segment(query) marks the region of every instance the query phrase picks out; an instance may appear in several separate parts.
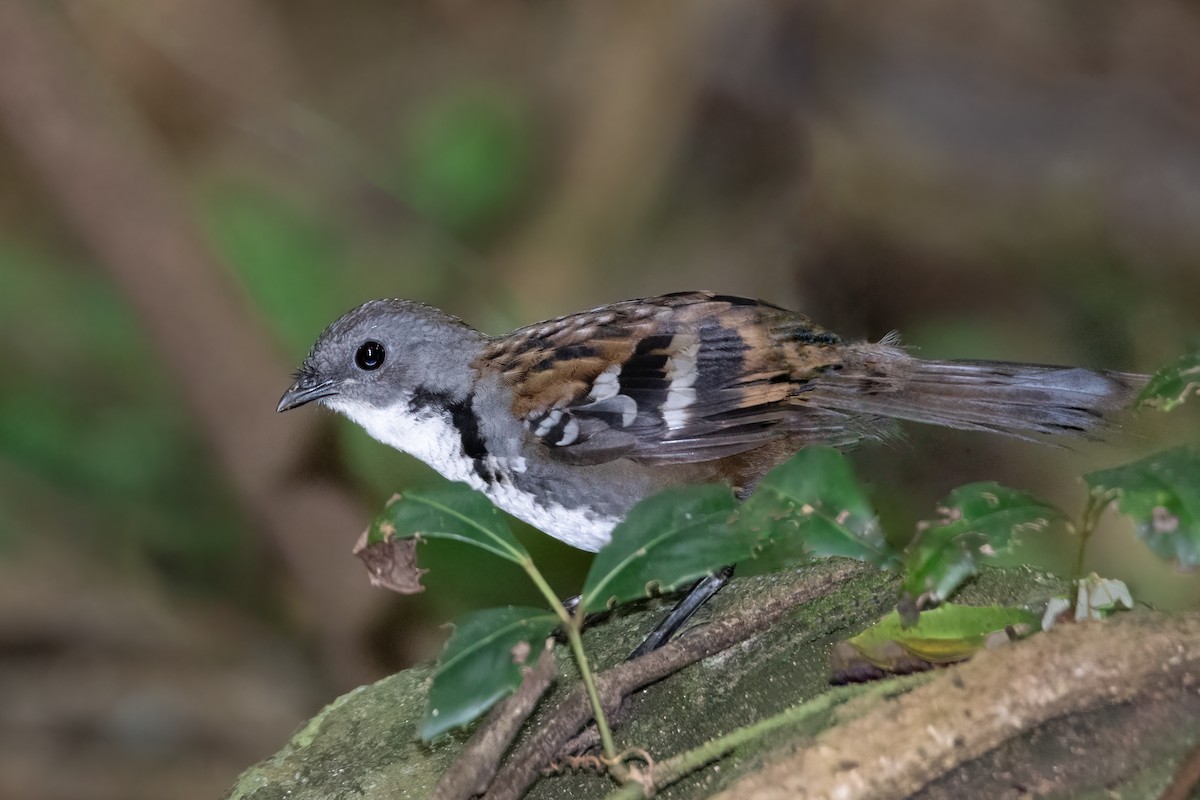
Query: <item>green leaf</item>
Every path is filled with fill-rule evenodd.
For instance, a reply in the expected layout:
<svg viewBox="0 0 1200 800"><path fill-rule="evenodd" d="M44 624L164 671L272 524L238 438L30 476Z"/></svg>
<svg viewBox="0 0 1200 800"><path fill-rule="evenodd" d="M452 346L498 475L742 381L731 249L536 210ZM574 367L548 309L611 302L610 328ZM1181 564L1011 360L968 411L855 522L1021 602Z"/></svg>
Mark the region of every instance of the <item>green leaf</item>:
<svg viewBox="0 0 1200 800"><path fill-rule="evenodd" d="M1167 412L1182 404L1189 395L1200 395L1200 349L1182 356L1154 374L1138 396L1136 404L1138 408L1149 406Z"/></svg>
<svg viewBox="0 0 1200 800"><path fill-rule="evenodd" d="M977 572L979 561L1010 550L1022 532L1042 530L1053 522L1066 520L1066 516L1056 508L1039 500L1029 493L1004 487L994 482L980 482L956 488L939 506L940 519L923 524L918 536L908 549L902 604L905 621L915 621L916 610L940 603L950 596L965 580Z"/></svg>
<svg viewBox="0 0 1200 800"><path fill-rule="evenodd" d="M760 537L763 549L756 557L756 569L764 567L775 569L807 562L815 558L842 556L885 567L898 563L897 554L884 537L873 507L854 475L848 461L839 451L825 447L807 447L765 476L739 512L737 525L748 529Z"/></svg>
<svg viewBox="0 0 1200 800"><path fill-rule="evenodd" d="M665 490L637 504L614 530L611 542L597 553L584 585L581 604L587 612L599 611L618 603L645 597L656 591L668 592L691 582L722 567L748 557L754 546L753 537L739 535L728 526L737 504L732 492L727 486L705 485Z"/></svg>
<svg viewBox="0 0 1200 800"><path fill-rule="evenodd" d="M945 604L921 615L917 624L907 627L901 614L894 612L858 635L836 646L831 654L831 669L837 682L880 677L885 673L905 673L963 660L995 644L1040 630L1041 624L1038 616L1026 610L996 606L978 607Z"/></svg>
<svg viewBox="0 0 1200 800"><path fill-rule="evenodd" d="M1133 518L1138 534L1152 551L1164 558L1174 558L1183 568L1193 568L1200 565L1200 453L1189 447L1181 447L1154 454L1138 461L1111 469L1093 472L1084 476L1097 502L1116 502L1119 511Z"/></svg>
<svg viewBox="0 0 1200 800"><path fill-rule="evenodd" d="M546 639L558 624L558 617L544 609L521 607L506 607L470 613L460 618L440 658L432 679L427 708L420 731L421 738L427 740L454 727L465 725L483 714L497 702L517 689L521 681L521 666L535 663Z"/></svg>
<svg viewBox="0 0 1200 800"><path fill-rule="evenodd" d="M373 545L386 542L393 538L447 539L467 543L523 566L529 561L529 554L514 536L503 514L484 496L464 484L455 483L433 489L411 491L396 495L389 501L383 513L373 520L367 532L366 545Z"/></svg>

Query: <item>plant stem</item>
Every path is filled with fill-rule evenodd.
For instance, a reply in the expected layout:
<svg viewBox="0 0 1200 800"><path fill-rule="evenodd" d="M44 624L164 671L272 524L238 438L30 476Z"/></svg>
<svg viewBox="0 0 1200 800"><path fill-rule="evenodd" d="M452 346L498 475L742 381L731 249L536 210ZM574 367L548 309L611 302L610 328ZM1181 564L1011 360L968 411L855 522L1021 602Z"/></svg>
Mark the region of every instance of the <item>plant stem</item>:
<svg viewBox="0 0 1200 800"><path fill-rule="evenodd" d="M582 608L575 618L568 615L554 591L531 560L525 559L520 563L533 582L547 599L560 620L574 656L593 711L605 758L615 762L617 754L611 732L599 696L593 675L582 644L581 629L583 617Z"/></svg>
<svg viewBox="0 0 1200 800"><path fill-rule="evenodd" d="M780 728L795 725L827 712L853 698L884 696L908 691L932 679L938 673L931 671L880 682L839 687L811 700L753 724L739 729L655 765L652 770L652 785L655 792L659 791L709 763L722 757L740 745L762 738ZM629 782L607 796L604 800L642 800L647 796L641 783Z"/></svg>
<svg viewBox="0 0 1200 800"><path fill-rule="evenodd" d="M558 617L565 628L569 628L572 624L572 620L566 611L553 589L545 579L531 559L525 557L519 562L537 588L547 600L551 608Z"/></svg>
<svg viewBox="0 0 1200 800"><path fill-rule="evenodd" d="M1093 492L1089 492L1088 499L1081 516L1079 533L1080 541L1073 571L1072 582L1076 583L1083 578L1083 570L1084 558L1087 545L1109 500L1107 496L1102 497Z"/></svg>
<svg viewBox="0 0 1200 800"><path fill-rule="evenodd" d="M581 677L587 692L599 733L603 750L606 758L613 762L617 760L617 753L610 729L602 706L598 692L582 643L582 638L578 627L571 623L566 629L567 636L581 673Z"/></svg>

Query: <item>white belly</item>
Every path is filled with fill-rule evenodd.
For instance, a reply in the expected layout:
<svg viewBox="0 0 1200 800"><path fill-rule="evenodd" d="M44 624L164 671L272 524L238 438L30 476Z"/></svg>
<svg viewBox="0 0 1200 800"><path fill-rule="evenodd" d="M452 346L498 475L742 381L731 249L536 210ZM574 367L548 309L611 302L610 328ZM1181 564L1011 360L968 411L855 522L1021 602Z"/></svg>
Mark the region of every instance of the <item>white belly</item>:
<svg viewBox="0 0 1200 800"><path fill-rule="evenodd" d="M594 552L608 542L613 528L620 519L599 515L587 508L568 508L558 503L541 501L533 494L518 488L519 478L528 468L525 458L488 456L487 464L491 472L508 479L487 482L476 472L473 460L463 453L459 433L443 414L414 415L403 402L387 409L380 409L356 403L344 403L335 396L325 402L330 408L343 414L362 427L375 439L416 457L450 480L462 482L483 493L499 508L570 546Z"/></svg>

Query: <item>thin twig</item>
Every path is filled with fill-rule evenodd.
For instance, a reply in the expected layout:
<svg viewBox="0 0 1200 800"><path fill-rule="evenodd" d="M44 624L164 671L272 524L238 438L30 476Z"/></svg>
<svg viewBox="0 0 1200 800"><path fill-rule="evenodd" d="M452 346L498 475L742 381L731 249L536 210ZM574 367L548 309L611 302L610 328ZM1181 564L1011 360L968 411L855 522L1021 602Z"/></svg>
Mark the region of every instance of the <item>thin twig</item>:
<svg viewBox="0 0 1200 800"><path fill-rule="evenodd" d="M1200 783L1200 744L1190 751L1179 767L1171 783L1160 796L1159 800L1187 800L1192 797L1196 788Z"/></svg>

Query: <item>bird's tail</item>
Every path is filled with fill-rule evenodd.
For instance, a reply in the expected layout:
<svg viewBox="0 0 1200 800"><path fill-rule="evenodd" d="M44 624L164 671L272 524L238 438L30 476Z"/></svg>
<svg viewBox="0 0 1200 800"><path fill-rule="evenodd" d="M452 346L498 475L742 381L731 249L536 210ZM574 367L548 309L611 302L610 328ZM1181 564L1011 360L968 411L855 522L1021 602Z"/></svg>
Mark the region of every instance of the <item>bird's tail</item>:
<svg viewBox="0 0 1200 800"><path fill-rule="evenodd" d="M868 369L853 369L803 395L805 402L838 413L887 417L960 429L988 431L1027 439L1042 435L1067 435L1095 439L1115 413L1127 408L1148 377L1137 374L996 361L944 361L916 359L894 350L878 362L862 364Z"/></svg>

